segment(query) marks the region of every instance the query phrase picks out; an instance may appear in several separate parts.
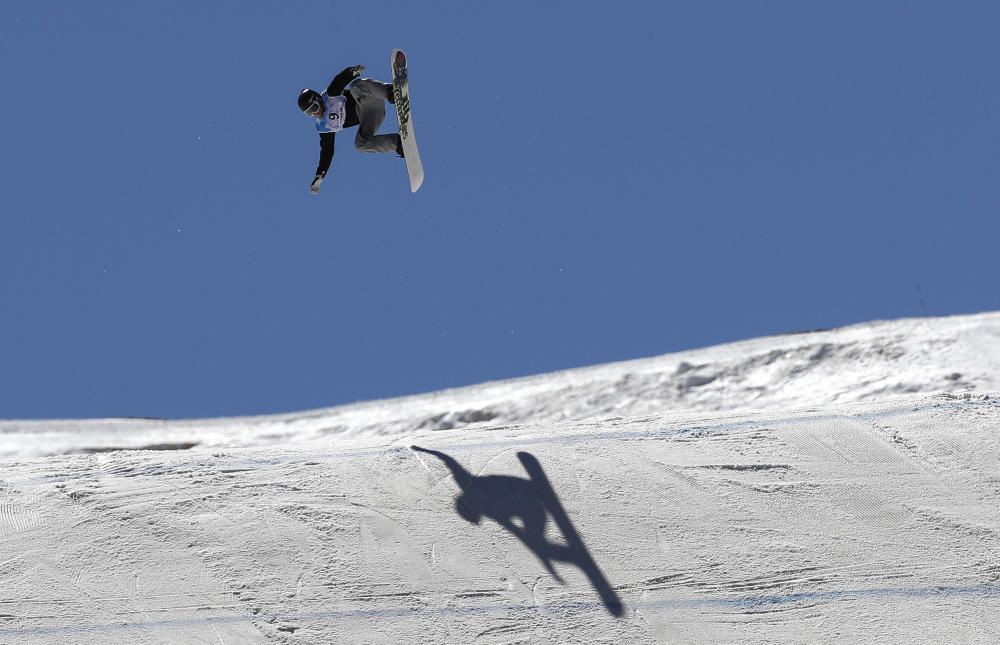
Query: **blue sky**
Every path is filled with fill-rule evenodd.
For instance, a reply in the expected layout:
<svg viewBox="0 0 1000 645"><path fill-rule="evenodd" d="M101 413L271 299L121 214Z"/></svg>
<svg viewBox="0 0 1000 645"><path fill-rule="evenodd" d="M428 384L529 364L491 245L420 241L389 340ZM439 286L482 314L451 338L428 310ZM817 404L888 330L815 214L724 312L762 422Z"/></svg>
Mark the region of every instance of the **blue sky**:
<svg viewBox="0 0 1000 645"><path fill-rule="evenodd" d="M9 2L0 8L3 143L0 154L0 418L129 416L202 417L293 411L658 354L762 335L906 316L998 310L1000 95L1000 4L989 2L435 2L431 3ZM389 78L389 52L398 45L410 54L413 116L427 177L421 192L410 195L402 160L353 151L353 131L339 139L333 166L318 198L307 191L319 154L315 130L294 104L301 87L321 88L344 66L363 63L371 77Z"/></svg>

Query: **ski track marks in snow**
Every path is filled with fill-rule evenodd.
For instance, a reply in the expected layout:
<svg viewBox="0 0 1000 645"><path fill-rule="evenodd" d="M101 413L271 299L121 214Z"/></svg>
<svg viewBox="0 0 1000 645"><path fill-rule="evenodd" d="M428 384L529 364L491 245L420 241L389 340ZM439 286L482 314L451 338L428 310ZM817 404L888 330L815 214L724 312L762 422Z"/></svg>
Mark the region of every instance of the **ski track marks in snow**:
<svg viewBox="0 0 1000 645"><path fill-rule="evenodd" d="M12 488L4 488L0 481L0 539L12 534L28 530L43 524L44 519L39 510L39 499L34 495L17 493Z"/></svg>
<svg viewBox="0 0 1000 645"><path fill-rule="evenodd" d="M707 415L696 418L651 417L571 424L488 428L479 433L429 430L400 439L217 451L95 453L7 464L0 492L0 642L231 642L499 643L548 641L589 643L991 641L1000 633L1000 523L997 518L1000 404L988 397L937 396L890 405L860 404L819 412ZM474 524L455 512L461 489L443 462L410 451L412 442L455 458L472 477L528 478L518 452L534 454L586 550L624 604L623 616L614 617L581 567L565 561L552 562L561 584L526 543L488 517ZM535 550L566 543L567 537L550 516Z"/></svg>

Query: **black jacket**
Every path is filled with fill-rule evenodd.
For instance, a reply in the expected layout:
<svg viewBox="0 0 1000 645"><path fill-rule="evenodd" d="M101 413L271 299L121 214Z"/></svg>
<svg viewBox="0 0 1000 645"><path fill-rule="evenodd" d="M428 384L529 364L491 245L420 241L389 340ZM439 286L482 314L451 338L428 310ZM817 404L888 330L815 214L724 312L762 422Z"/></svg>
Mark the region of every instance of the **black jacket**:
<svg viewBox="0 0 1000 645"><path fill-rule="evenodd" d="M348 67L335 76L325 92L329 96L345 95L347 100L345 108L346 112L343 128L353 127L359 124L356 101L350 93L346 91L347 87L355 78L354 67ZM334 157L336 133L328 132L319 133L320 141L320 157L316 175L320 177L325 177Z"/></svg>

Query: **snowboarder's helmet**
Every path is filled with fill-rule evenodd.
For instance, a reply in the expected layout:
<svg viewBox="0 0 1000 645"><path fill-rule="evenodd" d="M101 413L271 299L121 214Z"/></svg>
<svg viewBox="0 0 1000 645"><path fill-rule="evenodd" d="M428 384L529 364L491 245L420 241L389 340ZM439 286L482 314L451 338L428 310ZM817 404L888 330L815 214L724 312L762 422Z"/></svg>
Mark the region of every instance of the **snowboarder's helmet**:
<svg viewBox="0 0 1000 645"><path fill-rule="evenodd" d="M314 90L310 89L302 89L298 97L298 106L301 111L307 114L310 114L323 105L322 95Z"/></svg>

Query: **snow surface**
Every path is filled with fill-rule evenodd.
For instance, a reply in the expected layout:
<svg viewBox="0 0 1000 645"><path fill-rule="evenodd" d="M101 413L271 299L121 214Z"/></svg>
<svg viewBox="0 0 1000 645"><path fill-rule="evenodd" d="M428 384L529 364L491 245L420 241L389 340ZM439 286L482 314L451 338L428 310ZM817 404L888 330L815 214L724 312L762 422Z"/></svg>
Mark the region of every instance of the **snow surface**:
<svg viewBox="0 0 1000 645"><path fill-rule="evenodd" d="M763 338L699 350L392 400L269 417L204 420L1 421L0 443L0 643L500 643L927 642L1000 642L1000 312L972 316L880 322L827 331Z"/></svg>

